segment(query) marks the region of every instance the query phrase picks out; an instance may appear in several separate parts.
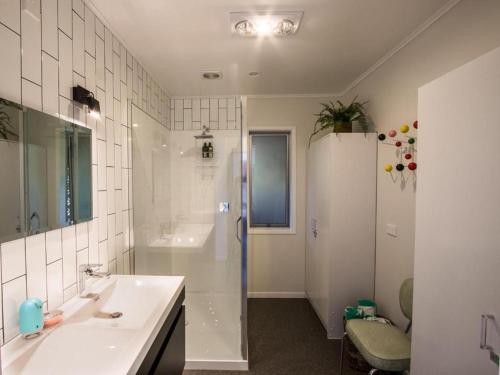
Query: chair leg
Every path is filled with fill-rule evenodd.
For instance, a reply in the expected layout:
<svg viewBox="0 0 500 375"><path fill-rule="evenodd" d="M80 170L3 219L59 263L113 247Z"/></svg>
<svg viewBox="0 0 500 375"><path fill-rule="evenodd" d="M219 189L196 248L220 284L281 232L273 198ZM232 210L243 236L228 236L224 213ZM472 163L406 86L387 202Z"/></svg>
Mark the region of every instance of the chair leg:
<svg viewBox="0 0 500 375"><path fill-rule="evenodd" d="M344 352L345 338L347 334L346 332L345 332L342 338L341 342L341 346L340 363L340 375L344 374L343 373L343 366Z"/></svg>
<svg viewBox="0 0 500 375"><path fill-rule="evenodd" d="M377 369L371 369L369 373L369 375L373 375L377 373L379 370Z"/></svg>

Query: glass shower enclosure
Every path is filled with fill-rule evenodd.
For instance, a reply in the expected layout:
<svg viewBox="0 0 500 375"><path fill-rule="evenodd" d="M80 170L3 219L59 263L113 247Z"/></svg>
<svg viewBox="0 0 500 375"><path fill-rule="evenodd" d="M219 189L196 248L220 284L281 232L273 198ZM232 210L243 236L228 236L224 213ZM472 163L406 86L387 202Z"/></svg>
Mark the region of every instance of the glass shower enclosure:
<svg viewBox="0 0 500 375"><path fill-rule="evenodd" d="M132 156L133 176L132 180L133 232L135 252L135 273L150 275L185 275L186 293L186 369L246 369L248 365L246 339L246 236L242 224L242 195L243 188L242 161L242 129L224 130L169 130L133 104L131 106L132 118ZM213 153L208 153L209 142Z"/></svg>

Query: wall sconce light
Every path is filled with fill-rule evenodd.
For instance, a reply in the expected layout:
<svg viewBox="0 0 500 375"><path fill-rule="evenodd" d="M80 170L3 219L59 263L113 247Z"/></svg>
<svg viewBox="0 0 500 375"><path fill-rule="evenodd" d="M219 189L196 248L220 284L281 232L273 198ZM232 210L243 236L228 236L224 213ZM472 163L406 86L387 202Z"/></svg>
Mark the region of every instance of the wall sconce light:
<svg viewBox="0 0 500 375"><path fill-rule="evenodd" d="M73 100L83 105L87 106L89 114L94 117L100 118L100 108L99 101L95 99L94 94L80 85L73 87Z"/></svg>

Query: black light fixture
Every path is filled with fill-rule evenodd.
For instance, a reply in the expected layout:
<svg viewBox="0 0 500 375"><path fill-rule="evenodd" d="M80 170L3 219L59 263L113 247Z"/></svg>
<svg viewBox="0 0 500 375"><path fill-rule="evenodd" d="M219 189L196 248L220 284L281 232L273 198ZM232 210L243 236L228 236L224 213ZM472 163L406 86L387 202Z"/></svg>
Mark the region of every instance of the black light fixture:
<svg viewBox="0 0 500 375"><path fill-rule="evenodd" d="M77 102L87 106L89 113L93 116L99 118L100 116L100 108L99 101L95 99L94 94L80 85L76 85L78 86L73 87L73 100Z"/></svg>

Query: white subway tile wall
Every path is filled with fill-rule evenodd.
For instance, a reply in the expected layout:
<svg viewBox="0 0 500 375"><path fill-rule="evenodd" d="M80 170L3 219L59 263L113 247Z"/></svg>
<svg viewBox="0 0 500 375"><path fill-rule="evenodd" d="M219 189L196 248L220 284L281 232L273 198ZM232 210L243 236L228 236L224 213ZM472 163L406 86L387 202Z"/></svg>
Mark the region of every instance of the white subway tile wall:
<svg viewBox="0 0 500 375"><path fill-rule="evenodd" d="M241 129L241 102L239 96L213 96L209 97L174 97L169 100L171 130L196 130L201 129L205 126L213 130L227 130Z"/></svg>
<svg viewBox="0 0 500 375"><path fill-rule="evenodd" d="M56 116L75 121L92 129L93 220L89 222L6 243L0 245L1 258L0 343L5 343L18 335L17 316L19 305L28 297L37 297L43 300L48 309L55 309L65 301L77 294L78 265L86 263L103 263L105 269L126 274L133 273L133 232L129 226L132 222L131 187L131 122L128 116L127 100L135 99L133 103L170 129L170 98L110 31L81 0L1 0L0 5L0 44L3 48L0 63L0 97L11 100ZM72 86L78 83L94 93L101 106L101 120L96 120L86 114L82 107L72 102Z"/></svg>

